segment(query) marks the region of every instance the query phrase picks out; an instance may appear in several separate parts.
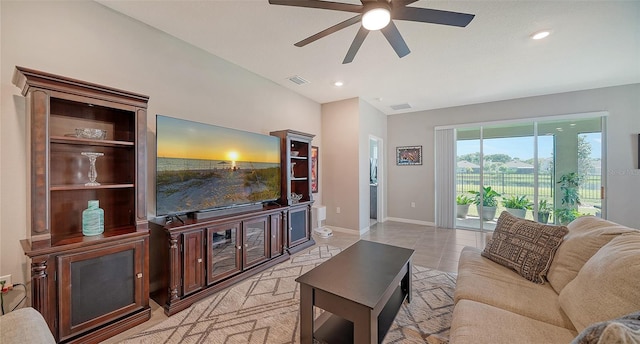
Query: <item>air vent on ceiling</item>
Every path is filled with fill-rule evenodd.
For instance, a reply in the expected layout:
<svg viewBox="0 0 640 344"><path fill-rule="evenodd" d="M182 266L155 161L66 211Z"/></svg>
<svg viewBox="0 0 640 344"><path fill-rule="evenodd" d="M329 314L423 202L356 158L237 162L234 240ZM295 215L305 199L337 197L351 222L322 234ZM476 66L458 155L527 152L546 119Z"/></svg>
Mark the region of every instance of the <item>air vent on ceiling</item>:
<svg viewBox="0 0 640 344"><path fill-rule="evenodd" d="M399 110L411 109L411 105L408 103L401 103L403 104L399 104L391 105L390 108L396 111Z"/></svg>
<svg viewBox="0 0 640 344"><path fill-rule="evenodd" d="M308 84L310 82L305 79L297 75L287 78L292 82L298 85Z"/></svg>

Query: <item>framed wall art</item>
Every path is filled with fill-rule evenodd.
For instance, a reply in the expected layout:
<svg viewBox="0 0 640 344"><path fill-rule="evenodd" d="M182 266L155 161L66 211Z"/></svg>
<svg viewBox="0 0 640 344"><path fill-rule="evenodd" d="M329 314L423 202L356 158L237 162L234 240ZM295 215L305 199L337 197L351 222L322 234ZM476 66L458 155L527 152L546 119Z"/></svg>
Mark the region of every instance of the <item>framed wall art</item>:
<svg viewBox="0 0 640 344"><path fill-rule="evenodd" d="M397 165L422 165L422 146L402 146L396 148Z"/></svg>
<svg viewBox="0 0 640 344"><path fill-rule="evenodd" d="M318 147L316 146L312 146L311 153L311 185L312 193L318 193L318 160L319 154Z"/></svg>

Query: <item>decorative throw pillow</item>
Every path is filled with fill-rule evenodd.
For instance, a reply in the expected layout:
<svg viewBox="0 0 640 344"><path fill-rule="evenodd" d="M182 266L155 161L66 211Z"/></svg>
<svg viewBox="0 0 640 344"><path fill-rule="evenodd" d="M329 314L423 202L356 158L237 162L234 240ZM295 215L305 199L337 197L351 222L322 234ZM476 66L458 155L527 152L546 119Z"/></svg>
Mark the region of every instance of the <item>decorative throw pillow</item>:
<svg viewBox="0 0 640 344"><path fill-rule="evenodd" d="M640 312L636 312L614 320L596 323L583 330L570 344L591 344L608 343L631 344L636 344L640 343Z"/></svg>
<svg viewBox="0 0 640 344"><path fill-rule="evenodd" d="M551 264L555 253L568 231L567 227L542 224L532 221L516 217L503 210L498 220L496 228L491 239L481 254L490 260L514 270L526 279L539 284L544 284L546 274Z"/></svg>

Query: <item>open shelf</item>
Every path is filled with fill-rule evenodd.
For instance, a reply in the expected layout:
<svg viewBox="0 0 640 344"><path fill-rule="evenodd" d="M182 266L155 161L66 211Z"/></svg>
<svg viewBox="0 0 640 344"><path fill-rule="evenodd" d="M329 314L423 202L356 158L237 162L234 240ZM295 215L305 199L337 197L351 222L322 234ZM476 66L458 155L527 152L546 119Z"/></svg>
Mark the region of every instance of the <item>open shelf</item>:
<svg viewBox="0 0 640 344"><path fill-rule="evenodd" d="M74 244L95 242L105 240L103 239L118 237L123 235L132 233L136 232L135 226L127 226L111 229L106 229L102 234L93 236L85 236L81 233L76 233L69 235L57 237L55 236L52 237L52 246L70 245Z"/></svg>
<svg viewBox="0 0 640 344"><path fill-rule="evenodd" d="M86 190L109 189L113 189L130 188L134 187L134 184L103 184L96 186L86 186L82 184L70 185L57 185L51 186L50 191L59 191L82 190Z"/></svg>
<svg viewBox="0 0 640 344"><path fill-rule="evenodd" d="M134 142L124 141L102 140L97 140L78 138L74 137L60 136L51 136L49 140L53 143L72 144L80 145L99 146L104 146L117 147L121 146L126 147L132 147L136 144Z"/></svg>

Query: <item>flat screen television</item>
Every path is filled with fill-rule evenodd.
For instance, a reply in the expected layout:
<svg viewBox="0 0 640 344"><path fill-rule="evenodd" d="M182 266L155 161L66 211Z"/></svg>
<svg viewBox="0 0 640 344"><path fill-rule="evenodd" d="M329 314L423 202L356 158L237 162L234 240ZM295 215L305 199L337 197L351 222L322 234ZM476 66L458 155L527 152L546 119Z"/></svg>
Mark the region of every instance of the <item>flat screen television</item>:
<svg viewBox="0 0 640 344"><path fill-rule="evenodd" d="M280 138L271 136L233 129L160 115L156 115L156 141L157 145L156 176L156 216L174 215L269 202L280 198Z"/></svg>

